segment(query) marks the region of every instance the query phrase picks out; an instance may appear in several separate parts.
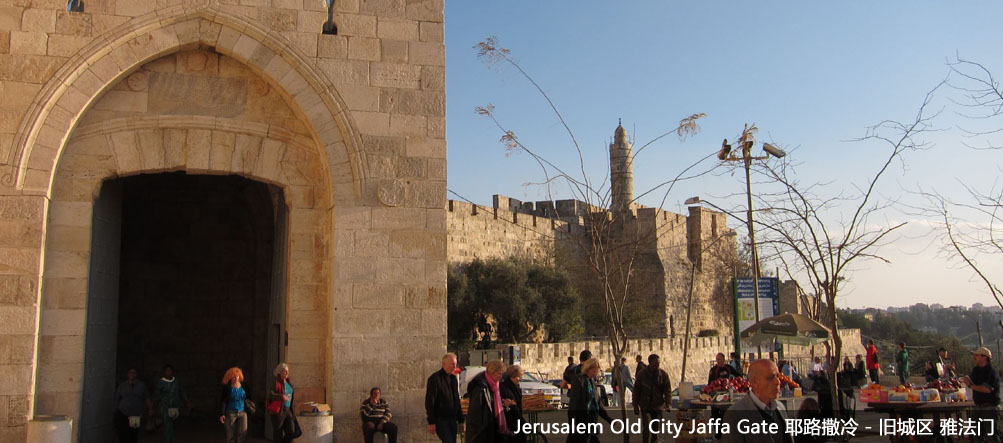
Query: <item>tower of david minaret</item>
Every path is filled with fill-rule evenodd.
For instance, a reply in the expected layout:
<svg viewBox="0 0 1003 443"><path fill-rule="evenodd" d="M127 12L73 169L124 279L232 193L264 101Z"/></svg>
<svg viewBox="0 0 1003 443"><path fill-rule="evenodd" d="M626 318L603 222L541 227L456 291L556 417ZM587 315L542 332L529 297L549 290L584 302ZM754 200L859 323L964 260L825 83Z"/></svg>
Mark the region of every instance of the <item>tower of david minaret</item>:
<svg viewBox="0 0 1003 443"><path fill-rule="evenodd" d="M621 123L616 129L613 142L609 145L610 159L611 189L611 210L630 209L633 199L632 149L632 145L628 140L626 132Z"/></svg>

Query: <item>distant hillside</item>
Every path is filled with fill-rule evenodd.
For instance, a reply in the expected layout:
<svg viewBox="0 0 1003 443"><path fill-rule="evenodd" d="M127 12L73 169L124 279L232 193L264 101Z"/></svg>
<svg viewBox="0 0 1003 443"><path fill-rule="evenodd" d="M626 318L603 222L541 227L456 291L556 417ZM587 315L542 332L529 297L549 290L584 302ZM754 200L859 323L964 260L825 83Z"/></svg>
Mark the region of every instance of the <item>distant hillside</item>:
<svg viewBox="0 0 1003 443"><path fill-rule="evenodd" d="M911 306L908 310L893 313L897 318L921 330L935 332L940 335L957 337L967 346L973 349L978 347L977 323L981 323L983 343L995 351L996 340L1002 337L1003 330L1000 326L1000 321L1003 317L1003 313L984 310L972 310L959 307L943 308L933 308L926 305L919 304Z"/></svg>
<svg viewBox="0 0 1003 443"><path fill-rule="evenodd" d="M977 336L965 337L967 330L975 331L975 319L982 318L984 343L994 351L994 365L1000 366L995 339L1000 337L999 313L980 311L953 311L949 308L935 310L928 308L892 313L874 309L860 311L840 310L840 327L859 328L865 342L869 338L874 340L880 352L882 367L887 368L888 364L893 363L898 342L905 342L910 355L910 372L914 375L921 375L926 361L937 362L937 349L941 347L946 348L956 363L959 373L964 375L969 373L973 363L970 352L977 347ZM997 323L991 328L990 320ZM921 325L925 329L921 330L916 325Z"/></svg>

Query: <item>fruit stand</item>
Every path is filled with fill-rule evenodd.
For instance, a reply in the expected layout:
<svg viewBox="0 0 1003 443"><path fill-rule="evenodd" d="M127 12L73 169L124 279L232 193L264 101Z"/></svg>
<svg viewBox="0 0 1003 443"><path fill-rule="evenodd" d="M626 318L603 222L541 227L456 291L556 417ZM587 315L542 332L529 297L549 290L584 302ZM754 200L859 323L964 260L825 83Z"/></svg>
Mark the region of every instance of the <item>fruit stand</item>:
<svg viewBox="0 0 1003 443"><path fill-rule="evenodd" d="M923 387L908 385L900 385L890 389L878 384L871 384L860 390L860 400L868 403L867 412L886 413L892 420L905 420L932 419L932 436L916 436L894 435L889 436L892 442L905 440L916 437L920 441L927 439L935 442L940 436L941 419L954 418L958 419L967 417L974 403L969 401L962 384L957 380L937 380Z"/></svg>

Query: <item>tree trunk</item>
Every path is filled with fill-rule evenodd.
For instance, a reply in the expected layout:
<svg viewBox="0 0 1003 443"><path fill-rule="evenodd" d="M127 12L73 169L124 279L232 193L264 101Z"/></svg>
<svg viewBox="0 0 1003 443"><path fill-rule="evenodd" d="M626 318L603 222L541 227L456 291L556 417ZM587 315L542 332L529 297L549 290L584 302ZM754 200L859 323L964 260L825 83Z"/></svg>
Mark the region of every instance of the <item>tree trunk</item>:
<svg viewBox="0 0 1003 443"><path fill-rule="evenodd" d="M842 413L840 406L838 379L836 376L837 371L840 365L840 360L842 348L842 343L838 328L837 317L837 312L835 306L835 292L827 294L828 310L829 318L831 319L832 329L831 333L833 341L834 347L833 353L835 364L830 364L829 371L830 381L830 393L832 397L832 402L833 409L839 418Z"/></svg>

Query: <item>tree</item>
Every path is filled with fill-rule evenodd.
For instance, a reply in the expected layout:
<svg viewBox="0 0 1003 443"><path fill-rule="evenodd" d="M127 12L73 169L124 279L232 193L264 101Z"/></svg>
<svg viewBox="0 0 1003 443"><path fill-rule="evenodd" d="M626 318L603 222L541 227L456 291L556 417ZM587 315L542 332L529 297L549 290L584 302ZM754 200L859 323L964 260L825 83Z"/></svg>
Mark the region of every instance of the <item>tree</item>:
<svg viewBox="0 0 1003 443"><path fill-rule="evenodd" d="M486 348L496 339L506 344L533 341L558 342L582 333L582 319L576 307L581 300L569 277L555 267L512 257L507 259L474 260L468 264L448 268L448 314L447 335L452 349L462 349L471 347Z"/></svg>
<svg viewBox="0 0 1003 443"><path fill-rule="evenodd" d="M824 311L816 309L817 320L832 326L834 330L832 355L839 357L842 351L842 341L835 327L838 323L837 299L855 264L868 260L888 261L877 252L889 240L889 235L906 224L890 222L879 216L894 203L892 199L880 196L877 190L880 181L897 160L901 163L903 154L926 146L917 137L931 129L927 107L939 86L928 92L913 121L909 123L884 121L870 128L860 140L880 142L887 147L873 174L860 186L849 192L841 190L827 197L829 183L803 182L797 174L790 155L769 163L763 163L759 169L766 182L775 184L780 190L759 193L756 225L763 234L761 243L780 264L785 273L807 283L812 295L825 307ZM838 410L838 385L832 382L831 389L834 409ZM830 380L836 380L837 365L830 365ZM747 132L742 138L755 136Z"/></svg>
<svg viewBox="0 0 1003 443"><path fill-rule="evenodd" d="M970 269L998 305L1003 309L1003 291L998 280L993 279L982 263L999 262L1003 255L1003 184L997 181L988 186L974 186L959 180L965 195L958 197L949 197L935 190L919 192L926 200L926 204L920 210L921 215L933 218L943 240L943 250L947 256ZM977 150L1003 150L1003 145L996 139L1003 130L999 122L1003 117L1003 89L988 68L979 63L959 58L949 65L948 85L961 96L951 100L962 108L961 116L967 118L971 125L959 127L964 135L961 142L967 147ZM1003 172L997 164L996 171Z"/></svg>
<svg viewBox="0 0 1003 443"><path fill-rule="evenodd" d="M566 209L555 204L555 217L579 220L563 233L576 248L598 291L607 335L616 363L628 352L629 330L625 326L626 315L637 302L632 296L648 283L644 270L652 266L661 266L655 246L657 238L667 232L670 226L662 225L652 229L632 222L638 198L663 191L662 206L676 181L685 179L684 175L714 154L710 154L684 170L675 177L647 191L633 195L632 183L626 190L614 174L624 173L618 167L629 168L645 149L664 137L674 134L682 140L699 131L698 121L704 114L692 114L682 119L675 128L662 134L634 151L625 150L621 165L611 166L602 180L594 180L587 170L582 149L575 135L552 100L526 71L509 56L510 51L500 46L494 37L489 37L475 46L481 59L489 65L502 64L515 68L538 92L546 101L566 132L576 155L575 169L565 168L528 146L496 118L493 105L476 108L478 113L490 119L502 133L500 140L508 150L531 156L545 178L541 181L549 200L553 200L552 188L556 186L567 187L568 192L580 203ZM626 135L621 126L616 133L617 139ZM625 419L626 413L622 406L621 414Z"/></svg>

